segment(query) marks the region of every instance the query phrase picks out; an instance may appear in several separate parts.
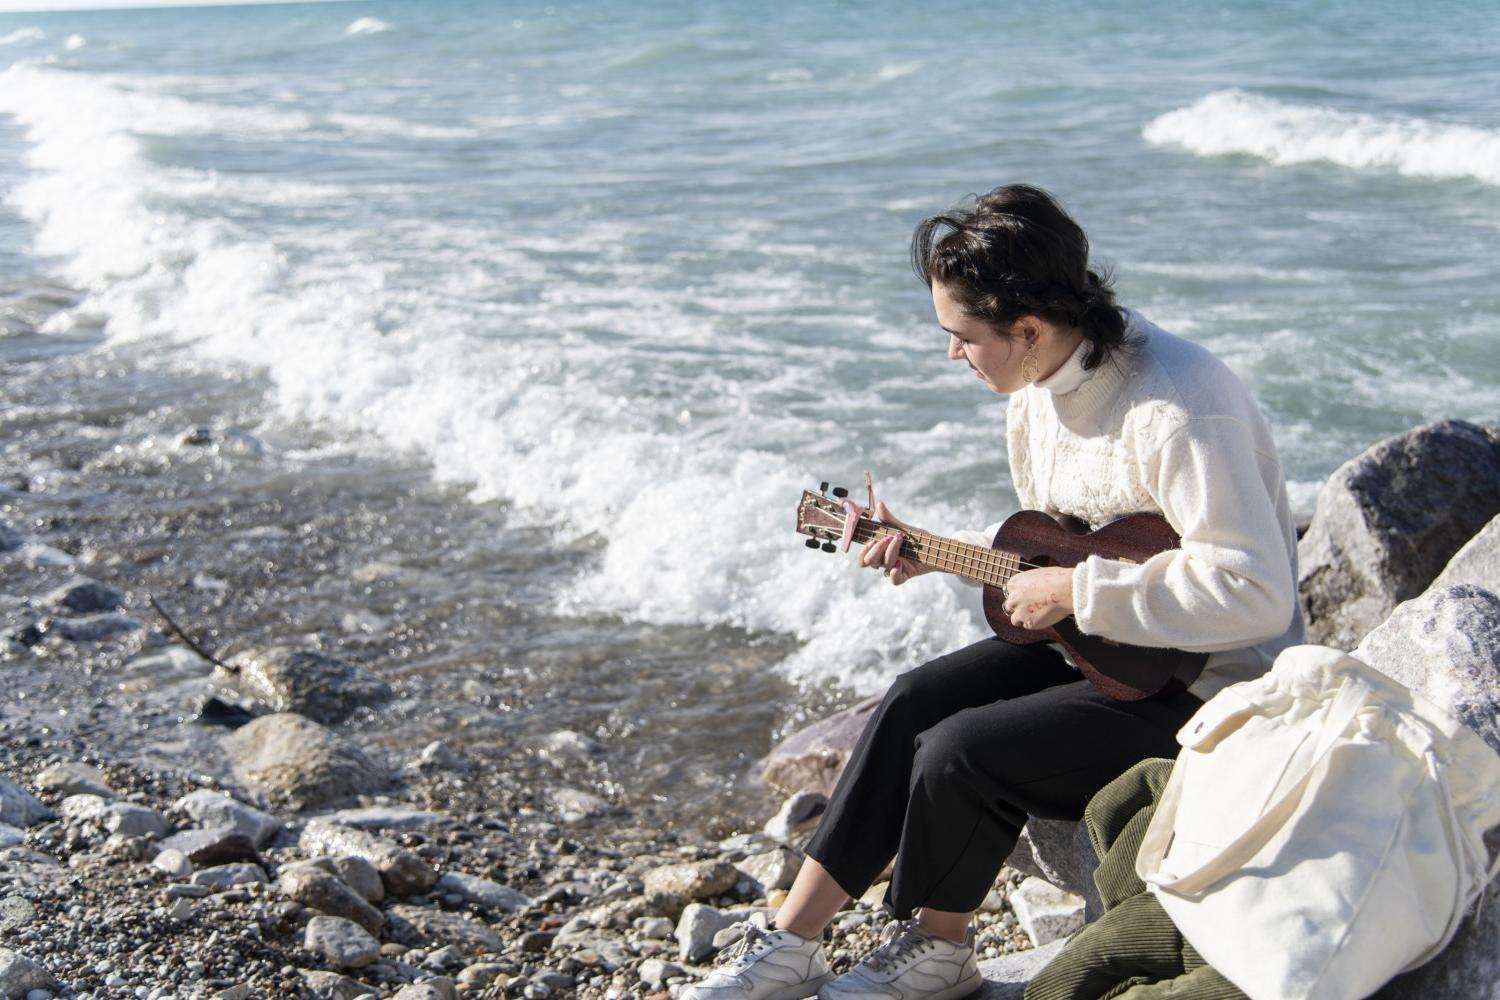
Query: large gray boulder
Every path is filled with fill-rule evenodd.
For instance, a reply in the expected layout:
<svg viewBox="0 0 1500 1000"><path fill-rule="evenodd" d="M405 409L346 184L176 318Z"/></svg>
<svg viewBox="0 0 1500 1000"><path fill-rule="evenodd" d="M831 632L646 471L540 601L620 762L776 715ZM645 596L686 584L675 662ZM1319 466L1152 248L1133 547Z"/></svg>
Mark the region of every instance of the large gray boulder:
<svg viewBox="0 0 1500 1000"><path fill-rule="evenodd" d="M1082 897L1085 902L1085 913L1088 920L1096 919L1103 914L1103 905L1092 875L1098 865L1098 857L1093 848L1084 822L1030 818L1007 862L1011 868L1042 879L1052 885Z"/></svg>
<svg viewBox="0 0 1500 1000"><path fill-rule="evenodd" d="M1500 753L1500 596L1473 585L1434 588L1403 605L1353 651L1355 656L1409 686L1479 733L1493 749ZM1492 882L1481 898L1477 919L1472 914L1449 946L1431 962L1396 979L1376 994L1377 1000L1417 1000L1435 997L1500 998L1500 882ZM1486 838L1491 858L1500 850L1499 827Z"/></svg>
<svg viewBox="0 0 1500 1000"><path fill-rule="evenodd" d="M294 712L322 723L341 722L359 707L387 700L393 695L390 686L364 669L316 651L287 646L274 647L245 651L233 657L229 664L237 670L230 679L234 686L276 712Z"/></svg>
<svg viewBox="0 0 1500 1000"><path fill-rule="evenodd" d="M1339 468L1320 491L1313 520L1299 545L1299 589L1306 614L1308 641L1350 650L1401 603L1422 593L1456 552L1500 510L1500 431L1460 421L1442 421L1382 441Z"/></svg>
<svg viewBox="0 0 1500 1000"><path fill-rule="evenodd" d="M1022 1000L1026 985L1054 958L1062 951L1066 943L1065 938L1037 948L1010 954L980 962L979 969L985 981L979 992L972 995L971 1000Z"/></svg>
<svg viewBox="0 0 1500 1000"><path fill-rule="evenodd" d="M223 739L237 778L273 800L297 811L346 804L359 795L372 792L386 784L388 776L359 749L313 721L293 713L280 713L257 718Z"/></svg>
<svg viewBox="0 0 1500 1000"><path fill-rule="evenodd" d="M1433 588L1470 584L1483 588L1500 595L1500 514L1492 519L1456 553L1432 584Z"/></svg>

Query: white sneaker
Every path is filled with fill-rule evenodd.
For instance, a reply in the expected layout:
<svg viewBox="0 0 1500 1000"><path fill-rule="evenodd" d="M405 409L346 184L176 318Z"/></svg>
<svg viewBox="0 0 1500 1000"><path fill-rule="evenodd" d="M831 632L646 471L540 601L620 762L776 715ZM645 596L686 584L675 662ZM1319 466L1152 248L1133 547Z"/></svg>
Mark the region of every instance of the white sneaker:
<svg viewBox="0 0 1500 1000"><path fill-rule="evenodd" d="M768 931L753 923L737 925L744 928L744 936L721 953L721 965L701 982L683 987L678 994L678 1000L799 1000L813 996L832 977L820 940L804 938L788 930Z"/></svg>
<svg viewBox="0 0 1500 1000"><path fill-rule="evenodd" d="M931 934L912 920L891 922L884 930L881 945L869 956L848 972L828 983L818 993L819 1000L849 1000L874 997L884 1000L957 1000L978 990L984 984L976 962L972 927L964 945Z"/></svg>

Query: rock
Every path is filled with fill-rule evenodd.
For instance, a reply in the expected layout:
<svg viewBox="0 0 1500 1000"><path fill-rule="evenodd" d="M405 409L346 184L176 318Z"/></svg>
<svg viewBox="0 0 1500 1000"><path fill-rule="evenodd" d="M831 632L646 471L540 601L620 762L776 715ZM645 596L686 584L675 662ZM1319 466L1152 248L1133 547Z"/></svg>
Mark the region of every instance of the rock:
<svg viewBox="0 0 1500 1000"><path fill-rule="evenodd" d="M1484 738L1500 753L1500 596L1471 584L1433 589L1402 605L1352 652L1354 656L1417 691Z"/></svg>
<svg viewBox="0 0 1500 1000"><path fill-rule="evenodd" d="M435 884L436 891L461 895L465 901L479 904L498 911L509 913L528 908L533 904L531 898L516 890L485 879L462 873L450 872L441 876Z"/></svg>
<svg viewBox="0 0 1500 1000"><path fill-rule="evenodd" d="M168 898L179 898L198 899L205 898L212 893L212 889L206 885L187 883L172 883L167 888Z"/></svg>
<svg viewBox="0 0 1500 1000"><path fill-rule="evenodd" d="M109 786L103 773L96 768L81 763L66 762L49 766L37 774L35 784L38 790L56 792L64 795L89 794L112 799L116 794Z"/></svg>
<svg viewBox="0 0 1500 1000"><path fill-rule="evenodd" d="M615 811L615 807L605 799L593 793L573 788L560 788L553 790L551 797L553 807L562 821L572 823L610 814Z"/></svg>
<svg viewBox="0 0 1500 1000"><path fill-rule="evenodd" d="M343 968L359 968L370 964L379 958L379 943L361 926L348 919L332 916L315 916L309 922L305 930L304 947L326 958L332 965Z"/></svg>
<svg viewBox="0 0 1500 1000"><path fill-rule="evenodd" d="M386 892L395 896L414 896L427 892L437 880L437 873L417 855L376 834L341 826L322 819L313 819L304 828L299 843L303 851L310 856L324 855L333 856L348 855L366 859L379 873Z"/></svg>
<svg viewBox="0 0 1500 1000"><path fill-rule="evenodd" d="M783 740L760 763L761 780L786 793L813 792L826 796L830 795L854 745L881 699L877 695L802 729Z"/></svg>
<svg viewBox="0 0 1500 1000"><path fill-rule="evenodd" d="M494 984L503 985L502 978L506 976L507 970L505 966L494 963L476 963L465 968L457 977L457 985L461 988L471 992L481 990Z"/></svg>
<svg viewBox="0 0 1500 1000"><path fill-rule="evenodd" d="M205 886L218 891L236 885L264 883L269 881L264 869L258 864L241 862L214 866L202 869L192 874L191 881L193 885Z"/></svg>
<svg viewBox="0 0 1500 1000"><path fill-rule="evenodd" d="M32 990L41 989L56 991L60 987L41 964L22 954L7 948L0 947L0 994L8 998L24 997Z"/></svg>
<svg viewBox="0 0 1500 1000"><path fill-rule="evenodd" d="M281 871L278 882L281 892L293 900L319 912L352 920L373 935L379 934L385 922L384 915L357 893L333 875L312 864L289 865Z"/></svg>
<svg viewBox="0 0 1500 1000"><path fill-rule="evenodd" d="M637 969L637 973L642 983L649 988L655 990L661 990L666 988L666 981L673 977L685 976L686 972L682 967L658 958L644 960Z"/></svg>
<svg viewBox="0 0 1500 1000"><path fill-rule="evenodd" d="M670 893L691 900L699 900L722 894L734 886L739 877L733 865L726 861L711 860L667 865L648 870L643 877L645 893Z"/></svg>
<svg viewBox="0 0 1500 1000"><path fill-rule="evenodd" d="M790 888L803 861L799 854L784 847L778 847L771 851L750 856L737 864L738 869L751 877L766 891Z"/></svg>
<svg viewBox="0 0 1500 1000"><path fill-rule="evenodd" d="M341 855L336 857L317 859L321 863L326 862L326 868L365 900L372 903L380 902L385 896L384 885L380 874L370 862L364 858L350 855Z"/></svg>
<svg viewBox="0 0 1500 1000"><path fill-rule="evenodd" d="M533 977L533 983L539 983L545 986L554 993L573 990L577 982L573 977L557 971L547 970L539 973Z"/></svg>
<svg viewBox="0 0 1500 1000"><path fill-rule="evenodd" d="M24 831L7 823L0 823L0 849L11 847L24 843L26 835Z"/></svg>
<svg viewBox="0 0 1500 1000"><path fill-rule="evenodd" d="M53 812L39 800L9 778L0 775L0 822L23 829L41 821L54 818Z"/></svg>
<svg viewBox="0 0 1500 1000"><path fill-rule="evenodd" d="M104 613L75 618L53 619L48 632L72 642L102 642L135 632L145 627L140 621L127 615Z"/></svg>
<svg viewBox="0 0 1500 1000"><path fill-rule="evenodd" d="M374 806L351 809L345 809L325 814L321 818L344 826L373 831L390 830L401 831L427 828L444 821L445 817L437 813L404 807Z"/></svg>
<svg viewBox="0 0 1500 1000"><path fill-rule="evenodd" d="M557 935L550 931L530 931L521 935L517 941L517 948L524 953L533 953L544 952L550 949Z"/></svg>
<svg viewBox="0 0 1500 1000"><path fill-rule="evenodd" d="M303 985L309 996L316 1000L356 1000L361 997L380 996L378 989L360 983L345 975L323 970L301 970Z"/></svg>
<svg viewBox="0 0 1500 1000"><path fill-rule="evenodd" d="M1026 874L1038 877L1059 888L1084 898L1088 920L1095 919L1104 912L1093 877L1099 861L1090 840L1086 824L1081 821L1053 820L1029 818L1006 864Z"/></svg>
<svg viewBox="0 0 1500 1000"><path fill-rule="evenodd" d="M0 899L0 934L9 934L32 923L36 916L35 906L25 897L17 895L11 895Z"/></svg>
<svg viewBox="0 0 1500 1000"><path fill-rule="evenodd" d="M816 792L798 792L786 800L776 815L764 825L764 833L776 841L789 841L800 832L807 832L827 808L828 800L826 795Z"/></svg>
<svg viewBox="0 0 1500 1000"><path fill-rule="evenodd" d="M1428 589L1469 584L1481 587L1493 593L1500 594L1500 515L1492 519L1457 552Z"/></svg>
<svg viewBox="0 0 1500 1000"><path fill-rule="evenodd" d="M173 919L179 922L186 922L192 918L194 911L193 903L187 898L177 898L168 910L168 915Z"/></svg>
<svg viewBox="0 0 1500 1000"><path fill-rule="evenodd" d="M193 866L183 851L175 848L159 851L151 863L153 867L173 877L180 878L185 878L192 874Z"/></svg>
<svg viewBox="0 0 1500 1000"><path fill-rule="evenodd" d="M0 521L0 553L7 553L19 550L26 544L26 537L9 524Z"/></svg>
<svg viewBox="0 0 1500 1000"><path fill-rule="evenodd" d="M636 919L633 923L634 928L645 938L651 939L664 940L672 937L675 929L672 921L663 917L642 917Z"/></svg>
<svg viewBox="0 0 1500 1000"><path fill-rule="evenodd" d="M573 730L559 730L549 735L543 744L542 755L560 766L565 766L571 763L585 763L603 752L603 747L596 741Z"/></svg>
<svg viewBox="0 0 1500 1000"><path fill-rule="evenodd" d="M358 795L372 792L385 784L387 777L361 750L314 722L290 712L258 717L222 739L238 777L256 789L298 811L341 804Z"/></svg>
<svg viewBox="0 0 1500 1000"><path fill-rule="evenodd" d="M59 804L59 810L66 821L74 825L93 825L105 831L127 837L158 837L166 832L167 826L162 817L153 810L133 803L107 800L97 794L81 793L68 796Z"/></svg>
<svg viewBox="0 0 1500 1000"><path fill-rule="evenodd" d="M389 936L400 943L415 947L433 944L445 945L452 944L470 953L483 950L497 952L502 951L503 943L497 932L485 925L460 914L407 904L399 904L388 909Z"/></svg>
<svg viewBox="0 0 1500 1000"><path fill-rule="evenodd" d="M119 590L89 578L79 577L64 584L43 598L44 603L65 608L80 613L88 613L113 611L123 606L126 596Z"/></svg>
<svg viewBox="0 0 1500 1000"><path fill-rule="evenodd" d="M981 990L971 995L971 1000L1022 1000L1026 984L1060 953L1066 944L1066 940L1058 940L1044 946L979 962L979 969L985 981Z"/></svg>
<svg viewBox="0 0 1500 1000"><path fill-rule="evenodd" d="M450 771L455 772L468 770L468 764L460 757L444 742L439 740L428 744L418 753L417 757L407 763L406 768L427 771Z"/></svg>
<svg viewBox="0 0 1500 1000"><path fill-rule="evenodd" d="M1038 947L1067 937L1084 926L1084 900L1079 896L1062 890L1038 878L1028 876L1010 896L1011 905L1022 928Z"/></svg>
<svg viewBox="0 0 1500 1000"><path fill-rule="evenodd" d="M212 1000L250 1000L254 996L252 987L248 984L236 984L212 994Z"/></svg>
<svg viewBox="0 0 1500 1000"><path fill-rule="evenodd" d="M1298 549L1299 589L1307 615L1307 640L1350 650L1401 603L1422 593L1459 549L1500 511L1500 432L1460 421L1442 421L1384 440L1339 468L1321 490L1312 522Z"/></svg>
<svg viewBox="0 0 1500 1000"><path fill-rule="evenodd" d="M164 850L176 850L181 852L193 866L202 867L241 861L259 862L259 857L254 844L248 836L231 826L226 825L203 829L192 829L179 832L163 840L159 846Z"/></svg>
<svg viewBox="0 0 1500 1000"><path fill-rule="evenodd" d="M227 795L201 788L178 800L173 807L188 816L200 827L229 826L247 835L257 848L264 847L282 827L281 821L275 817L238 801Z"/></svg>
<svg viewBox="0 0 1500 1000"><path fill-rule="evenodd" d="M444 977L436 977L420 983L412 984L403 987L395 993L393 1000L458 1000L458 994L451 980Z"/></svg>
<svg viewBox="0 0 1500 1000"><path fill-rule="evenodd" d="M274 646L240 653L231 659L230 665L237 668L231 683L277 712L293 712L322 723L341 722L360 707L388 700L393 694L388 684L361 668L319 652L287 646Z"/></svg>
<svg viewBox="0 0 1500 1000"><path fill-rule="evenodd" d="M679 958L695 965L713 953L713 938L720 932L734 923L758 917L763 922L773 912L764 908L747 908L732 910L721 910L699 903L692 903L685 908L676 926L675 937L679 946Z"/></svg>

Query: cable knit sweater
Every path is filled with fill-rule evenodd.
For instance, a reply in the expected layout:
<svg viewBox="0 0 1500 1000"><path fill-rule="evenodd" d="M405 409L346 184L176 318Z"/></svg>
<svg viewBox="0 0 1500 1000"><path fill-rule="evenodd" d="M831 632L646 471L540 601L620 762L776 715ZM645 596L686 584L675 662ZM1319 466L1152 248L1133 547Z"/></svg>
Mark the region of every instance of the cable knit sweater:
<svg viewBox="0 0 1500 1000"><path fill-rule="evenodd" d="M1281 467L1267 424L1240 379L1207 350L1164 331L1135 313L1128 313L1127 344L1093 372L1082 369L1083 345L1052 376L1011 395L1006 418L1012 482L1024 508L1074 515L1096 528L1129 512L1161 513L1181 537L1181 546L1137 565L1090 556L1074 572L1073 597L1076 622L1083 632L1126 643L1210 652L1204 671L1189 690L1205 700L1229 684L1261 675L1281 648L1303 642L1303 624L1296 596L1296 540ZM961 539L989 544L999 524L980 532L960 532Z"/></svg>

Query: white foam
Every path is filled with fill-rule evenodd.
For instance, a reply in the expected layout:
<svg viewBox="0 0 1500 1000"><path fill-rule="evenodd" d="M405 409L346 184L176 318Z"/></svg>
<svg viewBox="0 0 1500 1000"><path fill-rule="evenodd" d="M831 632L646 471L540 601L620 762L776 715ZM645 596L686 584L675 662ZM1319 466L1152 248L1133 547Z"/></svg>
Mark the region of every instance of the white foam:
<svg viewBox="0 0 1500 1000"><path fill-rule="evenodd" d="M46 35L41 29L34 27L28 27L13 31L0 37L0 46L6 46L23 42L44 40Z"/></svg>
<svg viewBox="0 0 1500 1000"><path fill-rule="evenodd" d="M345 30L345 34L350 36L376 34L393 30L394 26L388 22L372 17L361 17L350 23Z"/></svg>
<svg viewBox="0 0 1500 1000"><path fill-rule="evenodd" d="M68 36L64 43L67 50L75 50L83 48L87 46L88 42L86 37L80 34L75 33Z"/></svg>
<svg viewBox="0 0 1500 1000"><path fill-rule="evenodd" d="M597 559L580 577L559 583L558 604L581 614L609 613L655 622L734 626L801 636L808 644L785 665L796 677L840 679L864 691L879 688L893 671L980 634L974 592L931 578L893 589L878 574L856 570L852 557L809 552L790 528L799 491L822 475L858 480L858 426L845 428L846 415L879 411L881 379L911 379L900 367L828 409L787 413L783 399L822 399L828 391L794 344L781 351L718 323L714 316L781 315L828 303L798 265L740 269L706 291L677 281L681 262L629 255L645 239L637 224L602 218L580 222L564 237L514 227L486 230L469 220L384 219L312 230L249 231L223 216L222 191L253 199L257 183L147 161L135 131L189 134L271 125L153 90L151 82L17 66L0 75L0 111L16 115L28 131L34 175L12 200L36 229L38 249L66 260L68 278L90 294L81 309L106 315L111 338L183 341L207 362L263 369L287 415L424 455L440 479L470 484L475 499L503 499L516 521L551 527L561 543L597 546ZM940 496L952 469L931 456L904 456L900 467L875 468L894 496ZM940 502L916 499L897 507L902 516L939 532L976 521ZM828 324L851 331L849 344L818 349L835 364L862 364L867 328L836 316ZM749 222L714 235L715 251L750 252L762 242L761 224ZM323 198L321 186L306 184L291 197ZM421 261L421 283L405 270L410 260ZM497 298L496 287L536 292Z"/></svg>
<svg viewBox="0 0 1500 1000"><path fill-rule="evenodd" d="M1410 117L1372 115L1313 105L1291 104L1236 89L1213 92L1190 105L1161 115L1143 128L1143 137L1151 143L1178 146L1202 156L1244 154L1259 157L1279 166L1324 161L1349 168L1393 171L1404 176L1444 179L1468 178L1500 186L1500 131Z"/></svg>

